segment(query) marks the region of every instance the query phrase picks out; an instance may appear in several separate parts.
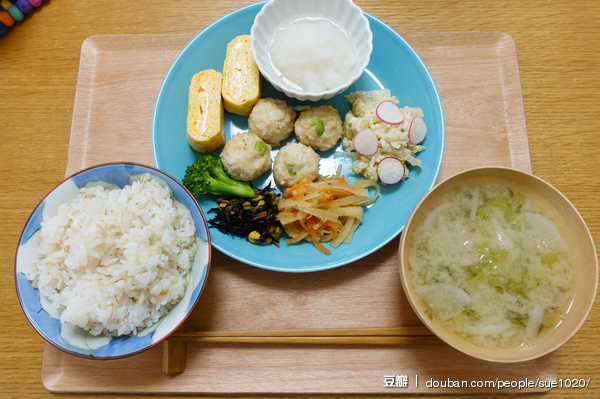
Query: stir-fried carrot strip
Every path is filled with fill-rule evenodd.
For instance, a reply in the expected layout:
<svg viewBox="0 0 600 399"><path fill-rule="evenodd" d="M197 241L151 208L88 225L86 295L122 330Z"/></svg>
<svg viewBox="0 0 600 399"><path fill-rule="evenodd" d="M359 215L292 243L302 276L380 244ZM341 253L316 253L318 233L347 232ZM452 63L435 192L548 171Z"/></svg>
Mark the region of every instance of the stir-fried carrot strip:
<svg viewBox="0 0 600 399"><path fill-rule="evenodd" d="M300 192L301 189L305 186L311 182L305 179L295 185L287 189L284 193L284 197L285 197L287 192L288 193Z"/></svg>
<svg viewBox="0 0 600 399"><path fill-rule="evenodd" d="M313 245L321 252L327 255L329 255L331 251L325 247L319 242L317 241L313 241Z"/></svg>
<svg viewBox="0 0 600 399"><path fill-rule="evenodd" d="M333 234L332 240L335 240L338 234L338 229L336 225L329 221L325 222L322 226L324 228L328 227L332 230Z"/></svg>
<svg viewBox="0 0 600 399"><path fill-rule="evenodd" d="M313 242L314 243L319 241L317 234L313 227L308 224L307 221L303 220L300 220L300 223L303 229L309 233Z"/></svg>
<svg viewBox="0 0 600 399"><path fill-rule="evenodd" d="M379 188L375 182L367 181L361 181L351 185L347 183L345 177L330 177L314 182L304 180L290 188L285 190L282 198L278 205L280 212L278 217L290 239L286 240L289 245L303 240L310 241L321 253L330 254L330 250L323 246L322 242L331 242L332 247L336 247L343 242L349 243L356 227L361 223L363 214L362 207L375 201L379 193ZM369 187L375 188L376 196L369 196Z"/></svg>

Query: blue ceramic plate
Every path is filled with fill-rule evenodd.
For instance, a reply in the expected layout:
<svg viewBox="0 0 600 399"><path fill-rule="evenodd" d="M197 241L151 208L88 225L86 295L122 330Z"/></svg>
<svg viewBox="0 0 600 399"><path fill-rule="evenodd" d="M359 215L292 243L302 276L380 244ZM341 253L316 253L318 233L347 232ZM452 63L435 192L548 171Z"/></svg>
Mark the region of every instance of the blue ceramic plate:
<svg viewBox="0 0 600 399"><path fill-rule="evenodd" d="M308 272L330 269L356 261L379 249L399 234L414 207L435 183L441 165L444 142L443 112L439 96L428 70L415 52L402 37L382 22L367 14L373 34L373 51L370 62L360 79L345 92L329 100L318 102L332 105L338 109L342 118L350 109L343 96L354 91L387 88L399 99L399 104L422 108L429 133L423 143L427 148L417 156L422 160L422 168L410 168L410 178L395 186L382 186L380 198L365 211L363 223L357 229L351 244L343 244L328 255L321 254L308 242L287 246L282 239L281 247L252 245L244 239L223 234L215 229L211 229L212 244L222 252L250 265L270 270L288 272ZM152 134L153 154L157 167L181 180L187 168L199 155L189 147L186 136L188 89L192 76L200 70L209 69L222 70L228 42L237 36L249 33L255 17L263 5L259 3L238 10L218 20L199 34L186 46L173 63L164 80L155 105ZM359 178L351 171L352 159L334 154L341 151L341 140L337 148L323 153L320 173L335 174L338 165L342 165L342 172L351 182ZM227 138L241 131L247 131L247 118L226 113L226 128ZM293 107L304 103L287 98L263 79L263 96L283 99ZM215 206L214 197L209 195L197 199L205 213ZM273 180L267 172L253 183L261 188ZM281 145L294 140L293 136Z"/></svg>
<svg viewBox="0 0 600 399"><path fill-rule="evenodd" d="M25 226L18 245L15 263L15 282L20 303L27 318L40 335L51 344L68 353L92 359L115 359L139 353L158 344L179 327L191 312L198 300L205 285L209 268L211 250L207 224L203 214L191 194L175 179L154 168L138 164L124 163L100 165L83 170L68 178L48 194L33 211ZM198 248L191 271L191 278L181 301L163 318L155 325L142 331L136 336L107 337L102 335L95 337L80 328L68 323L61 323L59 310L54 310L47 301L40 297L39 292L26 277L34 262L40 263L37 234L41 227L41 222L56 214L58 206L71 201L77 196L79 189L88 183L101 181L121 187L125 186L142 173L147 173L168 185L174 198L188 208L195 223Z"/></svg>

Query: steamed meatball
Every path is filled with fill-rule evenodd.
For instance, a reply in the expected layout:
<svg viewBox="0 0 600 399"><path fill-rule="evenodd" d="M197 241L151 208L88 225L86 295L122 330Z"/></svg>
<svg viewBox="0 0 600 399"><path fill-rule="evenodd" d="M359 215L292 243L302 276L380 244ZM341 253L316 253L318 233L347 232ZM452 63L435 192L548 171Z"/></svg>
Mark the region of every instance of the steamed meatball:
<svg viewBox="0 0 600 399"><path fill-rule="evenodd" d="M298 141L317 150L325 151L333 148L341 137L343 132L342 122L337 109L329 105L322 105L302 111L295 123L295 134Z"/></svg>
<svg viewBox="0 0 600 399"><path fill-rule="evenodd" d="M284 187L290 187L304 179L314 180L318 177L320 156L314 150L300 143L289 143L280 150L275 160L273 168L273 173L276 183Z"/></svg>
<svg viewBox="0 0 600 399"><path fill-rule="evenodd" d="M227 141L220 156L224 167L231 176L235 179L246 181L253 180L271 168L271 164L270 151L271 147L253 133L239 133Z"/></svg>
<svg viewBox="0 0 600 399"><path fill-rule="evenodd" d="M290 135L294 128L294 121L297 115L295 111L283 101L270 98L261 98L253 108L249 116L248 123L249 131L257 135L271 145L277 146Z"/></svg>

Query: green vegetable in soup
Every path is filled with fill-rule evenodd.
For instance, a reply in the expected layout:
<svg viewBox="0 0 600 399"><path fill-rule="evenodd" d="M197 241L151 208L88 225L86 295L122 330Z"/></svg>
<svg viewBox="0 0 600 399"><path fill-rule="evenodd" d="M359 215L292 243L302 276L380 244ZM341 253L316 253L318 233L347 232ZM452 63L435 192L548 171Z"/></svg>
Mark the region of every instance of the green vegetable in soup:
<svg viewBox="0 0 600 399"><path fill-rule="evenodd" d="M558 258L558 253L556 252L544 252L539 254L540 259L543 264L548 266L553 264L553 263L557 262Z"/></svg>
<svg viewBox="0 0 600 399"><path fill-rule="evenodd" d="M546 310L542 319L542 327L550 329L551 328L556 324L554 320L554 311L553 309L550 309Z"/></svg>
<svg viewBox="0 0 600 399"><path fill-rule="evenodd" d="M472 320L479 320L481 317L477 311L473 309L467 309L463 311L463 314Z"/></svg>
<svg viewBox="0 0 600 399"><path fill-rule="evenodd" d="M515 215L513 209L512 200L505 196L499 195L492 199L486 201L483 205L478 208L476 214L480 219L485 220L489 218L496 212L498 212L503 215L506 220L510 222L514 220Z"/></svg>
<svg viewBox="0 0 600 399"><path fill-rule="evenodd" d="M519 325L523 327L526 327L529 316L527 315L523 315L519 313L513 311L509 311L507 312L508 318L511 322Z"/></svg>
<svg viewBox="0 0 600 399"><path fill-rule="evenodd" d="M433 320L433 313L430 309L426 309L424 312L425 315L431 320Z"/></svg>

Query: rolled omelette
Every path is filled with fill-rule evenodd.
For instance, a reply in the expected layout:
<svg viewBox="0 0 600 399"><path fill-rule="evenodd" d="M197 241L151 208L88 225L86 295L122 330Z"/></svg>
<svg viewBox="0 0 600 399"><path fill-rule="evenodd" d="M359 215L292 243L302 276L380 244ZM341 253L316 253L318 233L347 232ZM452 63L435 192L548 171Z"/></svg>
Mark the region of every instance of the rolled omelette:
<svg viewBox="0 0 600 399"><path fill-rule="evenodd" d="M259 99L261 94L260 79L260 73L257 65L254 60L250 44L250 35L241 35L232 40L228 45L223 68L223 76L222 95L225 109L229 112L243 116L248 116L252 108Z"/></svg>
<svg viewBox="0 0 600 399"><path fill-rule="evenodd" d="M214 70L206 70L199 72L193 76L189 89L187 124L187 136L189 144L194 150L204 153L211 152L225 145L224 116L221 95L222 77L221 73Z"/></svg>

